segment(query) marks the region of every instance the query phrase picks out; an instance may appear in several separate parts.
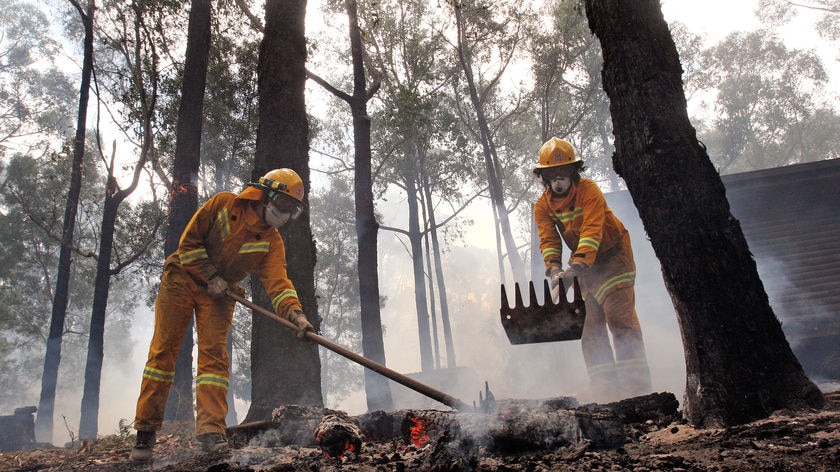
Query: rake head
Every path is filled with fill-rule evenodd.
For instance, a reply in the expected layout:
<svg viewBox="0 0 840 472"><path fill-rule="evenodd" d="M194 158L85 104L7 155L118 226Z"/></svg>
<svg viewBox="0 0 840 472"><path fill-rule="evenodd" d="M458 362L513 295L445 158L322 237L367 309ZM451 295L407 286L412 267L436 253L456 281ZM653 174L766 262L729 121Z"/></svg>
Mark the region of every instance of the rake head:
<svg viewBox="0 0 840 472"><path fill-rule="evenodd" d="M530 298L528 307L524 306L519 284L515 283L515 306L510 308L504 284L501 285L501 303L500 314L502 324L511 344L523 344L575 340L580 339L585 319L585 308L578 280L574 277L573 284L574 299L570 303L565 296L566 291L561 280L560 285L560 296L555 304L547 279L543 281L544 291L544 304L539 306L533 282L529 282L529 292Z"/></svg>

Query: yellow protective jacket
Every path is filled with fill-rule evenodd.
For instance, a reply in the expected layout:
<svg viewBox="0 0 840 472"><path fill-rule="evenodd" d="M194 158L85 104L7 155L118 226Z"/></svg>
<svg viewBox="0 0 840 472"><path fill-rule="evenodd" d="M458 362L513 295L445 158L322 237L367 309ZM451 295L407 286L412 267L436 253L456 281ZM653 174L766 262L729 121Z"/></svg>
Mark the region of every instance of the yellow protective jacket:
<svg viewBox="0 0 840 472"><path fill-rule="evenodd" d="M287 275L284 243L276 228L267 226L259 213L259 205L254 205L252 201L260 201L263 197L262 191L254 187L249 187L238 195L228 192L217 193L198 210L188 224L181 238L178 250L167 258L166 264L179 264L197 281L204 284L215 276L221 276L232 286L253 271L259 276L271 300L274 310L279 316L289 319L293 311L302 309L294 287Z"/></svg>
<svg viewBox="0 0 840 472"><path fill-rule="evenodd" d="M547 270L553 265L562 266L562 247L564 242L571 252L567 264L582 263L587 269L580 278L581 283L593 293L600 302L606 292L615 287L633 285L635 270L629 233L607 205L605 198L595 182L582 177L579 183L573 184L567 196L558 197L548 187L535 204L534 215L540 240L540 248Z"/></svg>

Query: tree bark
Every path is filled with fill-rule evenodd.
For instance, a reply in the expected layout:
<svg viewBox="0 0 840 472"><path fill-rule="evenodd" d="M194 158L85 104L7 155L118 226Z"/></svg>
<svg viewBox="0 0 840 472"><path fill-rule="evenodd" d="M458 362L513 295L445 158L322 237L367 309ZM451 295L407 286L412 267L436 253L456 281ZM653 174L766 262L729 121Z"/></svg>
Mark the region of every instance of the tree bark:
<svg viewBox="0 0 840 472"><path fill-rule="evenodd" d="M357 270L358 268L363 355L379 364L386 365L380 308L380 293L378 285L378 255L377 242L379 226L375 214L372 189L373 182L371 167L371 124L366 105L372 93L368 92L363 56L362 35L358 22L357 4L355 0L346 0L345 5L349 22L349 34L353 67L353 94L349 101L353 118L355 163L354 170L354 184L356 227L358 250ZM390 411L394 408L389 384L386 378L368 369L364 369L366 395L368 411Z"/></svg>
<svg viewBox="0 0 840 472"><path fill-rule="evenodd" d="M168 225L164 243L165 257L177 250L181 234L198 207L197 185L200 162L201 133L203 121L203 106L211 40L211 0L191 0L181 101L179 105L176 142L170 198ZM170 421L194 422L193 394L193 335L193 321L191 318L176 361L175 376L166 407L164 419Z"/></svg>
<svg viewBox="0 0 840 472"><path fill-rule="evenodd" d="M255 164L252 177L254 181L273 168L286 167L295 170L303 181L306 192L304 199L308 201L310 173L308 155L308 124L304 100L306 47L304 32L306 0L268 0L265 7L266 26L260 49L258 69L259 112ZM263 420L271 416L272 410L280 405L323 406L318 345L300 341L291 332L264 316L253 313L251 361L252 385L251 404L245 421ZM286 248L288 272L307 317L317 330L320 325L314 287L315 248L308 212L280 229ZM254 301L271 310L261 282L253 275L251 285Z"/></svg>
<svg viewBox="0 0 840 472"><path fill-rule="evenodd" d="M405 181L408 210L408 235L410 244L412 261L415 299L421 364L421 371L426 372L434 369L434 363L431 339L429 312L424 281L424 272L422 242L423 235L420 228L418 203L419 199L418 190L416 184L416 174L413 168L405 177Z"/></svg>
<svg viewBox="0 0 840 472"><path fill-rule="evenodd" d="M129 195L118 191L112 171L108 178L102 219L96 275L94 285L94 297L89 331L88 348L85 370L79 429L79 439L96 439L98 432L99 399L104 352L104 344L105 322L111 275L110 263L112 258L115 228L120 203Z"/></svg>
<svg viewBox="0 0 840 472"><path fill-rule="evenodd" d="M665 283L675 307L685 349L687 380L684 412L690 422L699 427L725 427L763 418L779 408L820 407L825 402L819 389L807 378L789 346L770 304L738 221L731 213L723 184L688 119L678 54L657 0L585 0L586 13L591 31L600 39L604 61L602 76L604 89L609 97L615 138L614 169L624 178L661 265Z"/></svg>
<svg viewBox="0 0 840 472"><path fill-rule="evenodd" d="M447 363L448 368L456 368L456 360L449 313L448 299L442 265L440 244L438 237L434 206L432 202L432 196L428 173L423 167L421 170L422 174L423 188L429 219L429 234L431 238L432 248L432 252L434 259L434 272L437 283L440 301L441 319ZM430 276L431 278L432 268L430 268Z"/></svg>
<svg viewBox="0 0 840 472"><path fill-rule="evenodd" d="M61 357L61 347L67 307L71 260L71 250L81 188L83 158L85 149L86 117L93 66L94 16L95 4L92 0L84 13L79 4L74 1L73 5L78 11L82 20L85 32L84 41L84 52L76 130L69 188L65 209L58 268L49 335L47 341L40 396L35 425L36 439L40 442L51 443L53 438L53 417L58 370Z"/></svg>
<svg viewBox="0 0 840 472"><path fill-rule="evenodd" d="M468 3L459 1L452 4L456 21L457 35L457 46L458 60L467 82L471 104L476 113L476 118L478 125L491 203L495 209L495 224L502 237L511 268L511 274L514 280L521 280L526 276L525 267L514 240L507 209L505 205L501 171L494 141L488 124L483 100L479 96L478 86L473 73L472 55L469 47L464 29L464 21L462 9L468 7ZM500 278L504 280L504 273L500 272ZM504 256L499 253L500 259Z"/></svg>

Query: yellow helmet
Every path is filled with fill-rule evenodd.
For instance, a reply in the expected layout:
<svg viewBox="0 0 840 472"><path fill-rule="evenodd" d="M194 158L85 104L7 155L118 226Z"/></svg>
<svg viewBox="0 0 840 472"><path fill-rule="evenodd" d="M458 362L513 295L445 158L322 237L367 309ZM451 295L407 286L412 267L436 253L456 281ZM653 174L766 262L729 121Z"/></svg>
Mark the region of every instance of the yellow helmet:
<svg viewBox="0 0 840 472"><path fill-rule="evenodd" d="M303 202L304 192L304 186L302 180L296 172L287 168L281 168L269 171L255 183L251 183L251 186L258 188L263 191L264 197L263 203L267 205L271 203L282 208L291 214L291 218L294 219L301 215L306 208L306 204Z"/></svg>
<svg viewBox="0 0 840 472"><path fill-rule="evenodd" d="M269 171L264 176L259 179L258 186L265 191L270 200L274 200L280 194L286 195L294 199L299 203L303 203L304 192L304 188L302 180L296 172L287 168L281 168Z"/></svg>
<svg viewBox="0 0 840 472"><path fill-rule="evenodd" d="M543 145L539 152L539 164L532 170L537 175L541 169L561 166L580 162L581 158L575 154L574 149L570 143L564 140L553 137Z"/></svg>

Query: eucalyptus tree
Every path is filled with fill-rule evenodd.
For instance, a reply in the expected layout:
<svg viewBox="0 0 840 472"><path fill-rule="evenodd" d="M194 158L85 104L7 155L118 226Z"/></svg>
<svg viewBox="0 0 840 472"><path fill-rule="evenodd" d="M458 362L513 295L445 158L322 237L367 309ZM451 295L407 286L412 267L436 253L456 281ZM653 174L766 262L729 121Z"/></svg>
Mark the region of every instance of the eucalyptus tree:
<svg viewBox="0 0 840 472"><path fill-rule="evenodd" d="M48 34L52 23L41 5L27 1L9 0L0 0L0 159L11 149L24 153L45 155L60 148L65 139L74 133L72 117L76 112L72 105L78 95L78 88L56 64L55 60L59 53L60 44Z"/></svg>
<svg viewBox="0 0 840 472"><path fill-rule="evenodd" d="M119 83L133 93L133 98L121 104L132 111L127 128L136 130L133 136L138 142L137 157L133 167L116 163L116 143L109 159L100 154L106 170L106 181L97 258L97 271L94 286L94 295L89 334L88 357L85 373L85 383L79 432L81 439L91 439L97 437L100 383L103 361L105 324L111 277L133 262L156 238L161 218L145 232L145 242L122 260L118 259L115 267L111 266L120 205L137 189L146 166L154 154L154 136L160 75L160 65L155 51L156 45L150 33L161 24L156 22L162 12L149 11L146 4L133 3L127 12L103 10L115 22L103 24L99 31L103 37L111 39L112 57L121 59L110 63L119 69L132 71L127 75L102 73L111 86ZM132 177L128 186L120 187L117 171L131 169Z"/></svg>
<svg viewBox="0 0 840 472"><path fill-rule="evenodd" d="M708 127L710 131L700 139L708 146L715 163L723 173L760 169L822 159L823 153L814 154L805 139L809 128L821 125L818 120L834 114L830 108L821 102L819 92L827 82L827 74L818 56L813 51L789 50L778 36L769 31L760 30L747 33L733 33L707 51L701 81L710 86L715 98L713 106L715 113Z"/></svg>
<svg viewBox="0 0 840 472"><path fill-rule="evenodd" d="M807 377L787 342L771 307L738 220L732 216L722 181L689 120L682 84L679 56L657 0L585 0L586 13L590 27L600 41L604 57L603 86L610 100L616 149L613 160L617 172L624 178L663 271L664 282L676 309L686 357L687 378L684 414L690 423L702 428L734 426L762 418L781 408L819 408L826 402L820 390Z"/></svg>
<svg viewBox="0 0 840 472"><path fill-rule="evenodd" d="M76 130L73 149L72 165L70 171L70 180L65 208L60 252L50 327L50 332L47 342L42 379L42 386L36 422L36 435L41 441L51 442L53 435L53 417L58 371L61 355L61 346L67 309L71 259L71 253L81 190L82 172L82 162L84 157L87 120L87 111L91 79L93 72L94 15L95 5L93 1L84 6L78 2L70 0L79 15L84 28L83 51L83 60Z"/></svg>
<svg viewBox="0 0 840 472"><path fill-rule="evenodd" d="M437 233L448 220L439 223L435 215L437 202L441 201L458 208L465 199L460 187L474 180L472 162L465 147L458 147L469 140L453 112L455 97L451 92L458 69L449 58L447 45L436 26L445 20L440 10L425 2L377 2L376 24L367 30L367 44L371 62L382 78L383 86L379 94L373 119L378 125L375 133L381 172L380 184L394 185L405 191L408 210L408 229L386 228L406 235L409 241L414 277L415 305L417 316L422 370L426 371L440 365L437 349L432 348L432 339L437 339L435 305L428 302L434 295L434 280L437 284L447 361L450 367L455 367L455 357L450 326L445 280L440 265L440 245ZM423 243L425 237L428 244L427 258L434 254L435 266L428 267L429 291L426 290Z"/></svg>
<svg viewBox="0 0 840 472"><path fill-rule="evenodd" d="M200 152L202 133L204 99L209 59L211 22L211 0L191 0L180 98L177 116L175 149L169 191L169 210L164 243L164 255L167 256L177 250L181 235L198 207L198 177L201 160ZM194 421L192 390L192 360L193 342L192 331L194 321L190 319L176 362L172 390L168 398L164 419L180 421Z"/></svg>
<svg viewBox="0 0 840 472"><path fill-rule="evenodd" d="M257 120L257 95L256 72L260 30L256 30L240 20L241 8L250 6L243 2L235 5L222 2L211 4L203 0L194 6L190 5L186 40L187 46L183 56L173 53L173 65L176 73L162 76L162 99L160 105L157 150L160 157L159 175L170 192L173 208L178 200L189 205L173 212L170 216L181 221L169 224L165 243L168 253L177 245L182 229L199 203L217 192L242 187L252 168L245 156L254 155ZM166 421L191 421L193 416L192 367L193 336L185 336L176 364L176 372L165 415ZM231 331L230 349L237 348L229 397L229 422L235 422L234 396L249 398L248 376L236 369L249 369L250 360L240 354L249 350L248 330L235 329ZM191 134L192 145L179 148L179 134L184 127L199 127L200 135ZM171 13L182 25L185 18L186 2L175 3ZM242 320L242 310L236 310L237 326L250 326L250 320ZM179 118L182 112L189 112L190 117ZM184 101L194 104L185 110ZM200 113L197 107L199 97L202 103ZM195 89L188 94L186 88Z"/></svg>
<svg viewBox="0 0 840 472"><path fill-rule="evenodd" d="M442 33L451 38L450 43L462 76L454 87L457 97L456 104L467 103L470 107L459 107L459 114L470 131L472 139L479 144L484 171L496 228L500 279L505 280L504 257L508 258L512 279L521 281L525 275L524 265L512 232L509 215L511 209L506 205L505 180L519 169L515 164L512 168L505 168L497 141L497 129L500 123L512 115L519 113L520 100L513 93L500 90L504 81L510 78L509 69L517 58L525 38L527 24L537 20L529 10L530 5L512 1L492 2L449 0L447 4L454 22L452 34Z"/></svg>
<svg viewBox="0 0 840 472"><path fill-rule="evenodd" d="M356 227L358 252L356 259L360 302L363 355L384 366L385 358L380 309L377 244L379 226L375 213L373 198L373 185L371 145L371 121L368 111L368 103L378 90L381 83L375 79L368 83L370 71L365 61L362 20L356 0L344 0L343 7L347 18L351 75L343 80L351 83L351 92L344 92L316 74L308 71L308 76L334 96L349 105L351 112L354 160L353 165ZM392 409L393 405L389 386L385 378L366 369L364 373L367 405L370 411ZM331 8L335 11L339 5L333 4ZM346 46L341 50L346 52Z"/></svg>

